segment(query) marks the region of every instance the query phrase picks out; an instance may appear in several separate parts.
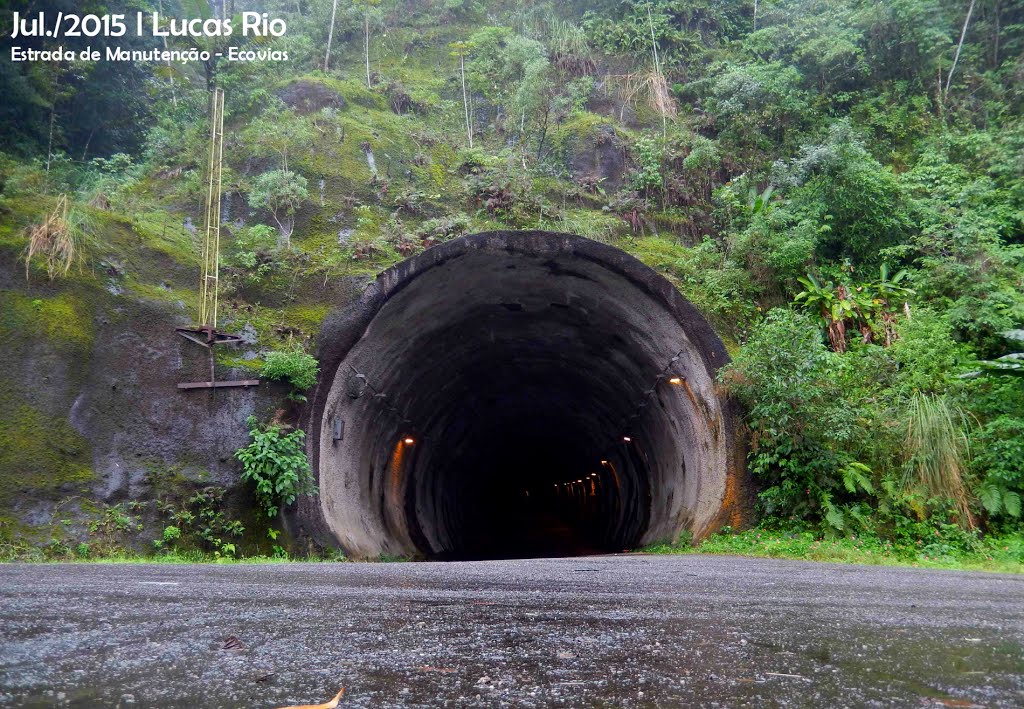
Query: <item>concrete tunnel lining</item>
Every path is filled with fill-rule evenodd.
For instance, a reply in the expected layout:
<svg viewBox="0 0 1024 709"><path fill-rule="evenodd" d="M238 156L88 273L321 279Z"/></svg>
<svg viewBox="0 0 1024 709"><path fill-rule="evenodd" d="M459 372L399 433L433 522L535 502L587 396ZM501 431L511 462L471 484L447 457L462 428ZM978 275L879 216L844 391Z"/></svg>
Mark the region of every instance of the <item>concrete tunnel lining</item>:
<svg viewBox="0 0 1024 709"><path fill-rule="evenodd" d="M301 501L297 518L303 529L359 558L393 553L443 559L522 555L513 538L524 509L555 511L587 539L588 551L616 551L676 536L685 529L700 537L739 514L735 483L743 470L732 407L713 382L716 370L728 361L724 346L698 311L664 278L621 250L579 237L545 232L490 232L464 237L430 249L381 273L356 304L326 320L320 341L321 379L310 398L303 421L320 495ZM594 485L572 485L566 498L557 485L583 478ZM345 433L336 440L339 420Z"/></svg>

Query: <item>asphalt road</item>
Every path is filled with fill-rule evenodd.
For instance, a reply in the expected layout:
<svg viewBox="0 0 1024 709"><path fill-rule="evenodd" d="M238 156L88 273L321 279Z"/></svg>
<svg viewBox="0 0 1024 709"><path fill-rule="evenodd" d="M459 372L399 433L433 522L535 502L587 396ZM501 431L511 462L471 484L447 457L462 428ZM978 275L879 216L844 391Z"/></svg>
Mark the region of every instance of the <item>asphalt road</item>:
<svg viewBox="0 0 1024 709"><path fill-rule="evenodd" d="M617 556L562 559L450 563L234 565L9 565L0 567L0 706L266 707L327 701L342 685L348 689L339 707L514 706L519 707L780 706L1024 707L1024 577L701 556Z"/></svg>

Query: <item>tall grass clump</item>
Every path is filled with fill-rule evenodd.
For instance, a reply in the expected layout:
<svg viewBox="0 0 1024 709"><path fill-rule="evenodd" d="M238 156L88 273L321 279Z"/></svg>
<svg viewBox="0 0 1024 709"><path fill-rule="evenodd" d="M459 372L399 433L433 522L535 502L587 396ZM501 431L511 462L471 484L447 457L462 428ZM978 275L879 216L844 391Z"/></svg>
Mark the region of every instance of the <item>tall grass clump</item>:
<svg viewBox="0 0 1024 709"><path fill-rule="evenodd" d="M81 211L70 206L66 194L61 194L54 209L39 223L29 226L26 231L29 242L25 251L24 258L27 278L29 277L31 264L34 259L40 258L45 266L49 279L66 276L75 263L80 263L83 258L84 244L87 231L87 219Z"/></svg>
<svg viewBox="0 0 1024 709"><path fill-rule="evenodd" d="M569 55L584 58L589 58L592 52L587 39L587 35L584 28L574 23L555 19L550 26L549 47L553 53Z"/></svg>
<svg viewBox="0 0 1024 709"><path fill-rule="evenodd" d="M972 530L975 525L970 510L970 497L963 478L970 455L969 440L967 435L968 419L962 410L952 405L944 397L917 393L909 401L906 420L904 488L909 492L923 492L930 498L937 498L951 501L956 509L961 526Z"/></svg>

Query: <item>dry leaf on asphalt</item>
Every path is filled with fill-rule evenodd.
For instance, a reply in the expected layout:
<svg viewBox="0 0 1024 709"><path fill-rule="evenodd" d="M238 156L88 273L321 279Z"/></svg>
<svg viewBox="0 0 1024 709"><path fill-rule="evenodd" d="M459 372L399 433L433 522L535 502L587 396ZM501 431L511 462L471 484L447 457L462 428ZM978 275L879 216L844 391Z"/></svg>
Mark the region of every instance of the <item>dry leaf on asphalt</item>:
<svg viewBox="0 0 1024 709"><path fill-rule="evenodd" d="M236 636L232 635L227 637L224 641L221 649L226 650L244 650L246 646Z"/></svg>
<svg viewBox="0 0 1024 709"><path fill-rule="evenodd" d="M344 686L331 700L325 703L312 705L297 705L285 707L281 707L280 709L335 709L344 693L345 689Z"/></svg>

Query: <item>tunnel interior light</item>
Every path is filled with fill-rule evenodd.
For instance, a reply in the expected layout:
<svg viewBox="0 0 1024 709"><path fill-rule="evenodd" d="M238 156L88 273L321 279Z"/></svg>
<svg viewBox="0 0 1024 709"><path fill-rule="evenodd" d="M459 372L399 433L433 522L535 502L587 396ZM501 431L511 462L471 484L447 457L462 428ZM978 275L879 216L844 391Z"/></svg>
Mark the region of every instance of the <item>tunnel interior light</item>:
<svg viewBox="0 0 1024 709"><path fill-rule="evenodd" d="M624 436L623 439L624 442L628 443L632 441L632 438L628 436Z"/></svg>
<svg viewBox="0 0 1024 709"><path fill-rule="evenodd" d="M404 439L404 443L408 445L411 445L415 443L415 440L411 437L407 437Z"/></svg>
<svg viewBox="0 0 1024 709"><path fill-rule="evenodd" d="M600 463L602 465L608 465L608 461L606 460L601 460Z"/></svg>
<svg viewBox="0 0 1024 709"><path fill-rule="evenodd" d="M671 384L676 385L680 385L683 383L683 379L678 376L674 376L670 378L669 377L668 382Z"/></svg>

